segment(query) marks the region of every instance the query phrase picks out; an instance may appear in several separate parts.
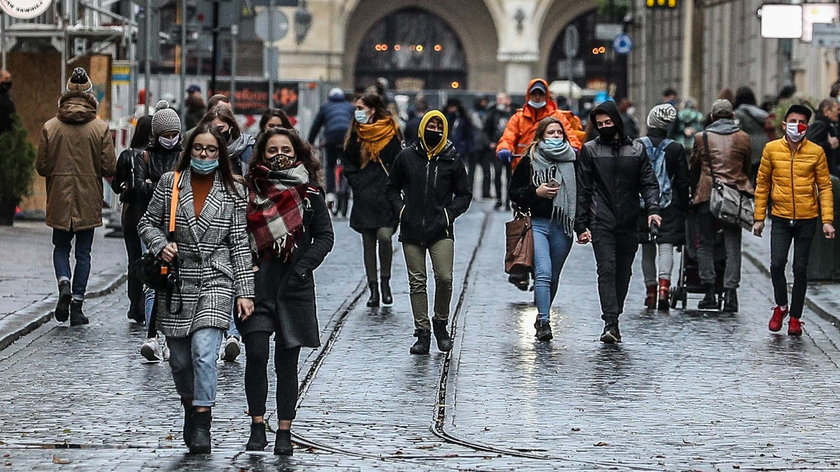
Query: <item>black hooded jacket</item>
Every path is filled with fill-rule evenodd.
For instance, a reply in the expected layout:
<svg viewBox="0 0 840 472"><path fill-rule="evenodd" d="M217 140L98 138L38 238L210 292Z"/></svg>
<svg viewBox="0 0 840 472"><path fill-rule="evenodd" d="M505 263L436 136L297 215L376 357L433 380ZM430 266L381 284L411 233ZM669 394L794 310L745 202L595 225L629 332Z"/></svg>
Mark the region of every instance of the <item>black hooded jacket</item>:
<svg viewBox="0 0 840 472"><path fill-rule="evenodd" d="M631 232L635 231L640 208L639 195L643 198L646 211L650 214L659 214L659 187L657 179L643 145L626 137L621 119L615 102L607 101L593 109L590 114L590 122L594 123L596 114L608 114L618 129L616 137L609 141L599 137L584 144L576 161L577 181L577 208L575 224L575 233L580 234L588 230L626 231Z"/></svg>
<svg viewBox="0 0 840 472"><path fill-rule="evenodd" d="M420 141L416 141L397 155L392 168L387 193L393 207L399 216L401 227L399 241L429 246L442 239L454 239L453 224L456 218L468 210L472 196L468 188L466 171L452 143L448 143L441 153L429 160Z"/></svg>

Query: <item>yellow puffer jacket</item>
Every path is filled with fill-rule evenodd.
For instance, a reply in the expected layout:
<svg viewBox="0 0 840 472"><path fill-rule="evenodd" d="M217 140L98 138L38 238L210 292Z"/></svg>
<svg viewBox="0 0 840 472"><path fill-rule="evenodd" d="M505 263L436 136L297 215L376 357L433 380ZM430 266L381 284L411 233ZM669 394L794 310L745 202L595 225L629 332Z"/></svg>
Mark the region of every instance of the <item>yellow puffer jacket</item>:
<svg viewBox="0 0 840 472"><path fill-rule="evenodd" d="M785 138L770 141L764 148L756 182L755 203L755 221L763 221L766 217L769 199L771 214L780 218L798 220L815 218L821 215L822 223L833 223L834 214L832 188L826 157L823 148L806 139L801 144L795 154L789 147Z"/></svg>

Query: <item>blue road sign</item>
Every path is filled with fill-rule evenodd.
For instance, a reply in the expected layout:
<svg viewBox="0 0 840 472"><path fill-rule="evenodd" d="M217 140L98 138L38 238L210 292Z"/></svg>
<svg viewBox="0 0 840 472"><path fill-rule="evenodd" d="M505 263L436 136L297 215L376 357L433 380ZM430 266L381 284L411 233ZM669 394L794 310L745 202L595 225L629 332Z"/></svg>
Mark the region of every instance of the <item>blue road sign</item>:
<svg viewBox="0 0 840 472"><path fill-rule="evenodd" d="M625 34L621 34L613 39L613 47L616 53L621 54L626 54L630 52L633 47L633 43L629 35Z"/></svg>

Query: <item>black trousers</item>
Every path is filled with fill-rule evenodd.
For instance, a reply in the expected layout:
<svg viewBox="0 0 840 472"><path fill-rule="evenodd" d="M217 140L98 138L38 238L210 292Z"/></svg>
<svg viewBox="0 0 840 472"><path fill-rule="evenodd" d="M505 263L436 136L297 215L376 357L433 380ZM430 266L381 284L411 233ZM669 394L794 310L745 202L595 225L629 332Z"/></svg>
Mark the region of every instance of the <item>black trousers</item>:
<svg viewBox="0 0 840 472"><path fill-rule="evenodd" d="M257 331L243 335L246 353L245 387L249 416L264 416L266 412L266 403L268 388L267 368L269 352L269 338L273 333L262 331ZM300 351L300 347L285 349L275 345L274 361L277 378L276 398L277 416L279 420L293 420L296 415L296 405L298 390L297 368Z"/></svg>
<svg viewBox="0 0 840 472"><path fill-rule="evenodd" d="M810 251L819 223L817 218L805 220L789 220L773 216L771 232L771 278L774 290L774 297L777 305L784 306L788 304L787 285L785 273L791 242L794 246L792 267L794 278L789 313L791 317L801 318L807 287L807 270Z"/></svg>
<svg viewBox="0 0 840 472"><path fill-rule="evenodd" d="M502 162L497 158L493 157L492 159L494 164L494 184L497 201L502 202L508 201L508 188L510 183L512 171L511 164ZM505 184L504 189L502 183L502 175L505 174Z"/></svg>
<svg viewBox="0 0 840 472"><path fill-rule="evenodd" d="M123 232L128 262L127 293L130 303L128 314L132 318L136 320L145 320L144 296L143 285L134 270L136 263L142 256L141 242L138 234L136 225L127 225L123 224Z"/></svg>
<svg viewBox="0 0 840 472"><path fill-rule="evenodd" d="M480 149L471 152L468 173L469 187L471 192L473 190L476 176L476 168L480 166L482 173L482 198L490 198L491 178L490 161L493 157L492 151L488 149Z"/></svg>
<svg viewBox="0 0 840 472"><path fill-rule="evenodd" d="M336 177L335 170L338 159L342 151L340 145L328 144L324 147L326 160L325 173L326 193L334 193L336 190Z"/></svg>
<svg viewBox="0 0 840 472"><path fill-rule="evenodd" d="M602 313L602 319L606 322L617 322L619 316L622 312L632 273L632 266L638 246L637 235L632 231L621 231L599 230L592 230L592 241L597 268L598 289Z"/></svg>

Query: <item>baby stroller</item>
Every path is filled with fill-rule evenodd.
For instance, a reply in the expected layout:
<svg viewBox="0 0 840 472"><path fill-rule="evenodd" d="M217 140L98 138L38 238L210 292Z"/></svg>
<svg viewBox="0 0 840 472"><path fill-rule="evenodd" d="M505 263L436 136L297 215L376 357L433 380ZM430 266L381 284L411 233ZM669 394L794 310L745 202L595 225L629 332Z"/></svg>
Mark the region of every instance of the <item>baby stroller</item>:
<svg viewBox="0 0 840 472"><path fill-rule="evenodd" d="M704 294L699 272L699 264L697 254L699 246L699 237L695 216L690 213L686 219L686 242L681 251L679 271L676 284L671 290L670 299L670 308L676 308L679 302L684 310L687 306L688 294ZM721 231L716 231L714 251L714 261L716 277L715 282L715 291L718 303L717 310L721 310L723 302L723 278L726 266L726 252L723 237Z"/></svg>

